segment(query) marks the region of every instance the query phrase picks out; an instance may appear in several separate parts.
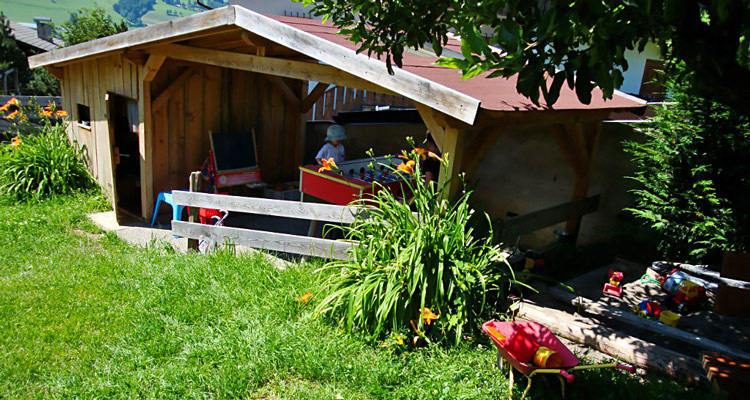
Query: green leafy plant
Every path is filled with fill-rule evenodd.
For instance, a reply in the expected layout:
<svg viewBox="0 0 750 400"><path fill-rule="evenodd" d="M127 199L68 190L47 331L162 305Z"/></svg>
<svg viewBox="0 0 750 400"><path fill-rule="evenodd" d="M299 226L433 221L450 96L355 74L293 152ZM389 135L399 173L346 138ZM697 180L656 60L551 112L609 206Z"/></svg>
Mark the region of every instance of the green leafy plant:
<svg viewBox="0 0 750 400"><path fill-rule="evenodd" d="M477 212L470 205L471 191L465 192L453 203L444 199L445 186L427 183L420 176L420 158L437 156L421 149L402 154L406 160L397 168L391 168L394 172L416 177L405 181L407 189L399 194L374 183L381 189L373 197L359 200L353 204L367 211L344 229L346 239L358 242L359 246L351 251L349 260L330 262L320 270L330 274L316 304L316 313L329 315L353 331L361 331L374 337L382 337L391 331L397 334L410 331L429 340L448 339L457 344L467 332L476 330L481 317L491 314L490 299L502 298L513 279L512 272L502 256L499 247L492 244L491 222L486 214ZM398 195L409 197L408 192L414 195L408 202ZM445 171L447 154L441 161ZM480 231L489 231L489 235L478 235Z"/></svg>
<svg viewBox="0 0 750 400"><path fill-rule="evenodd" d="M750 152L750 118L725 105L692 95L690 79L669 79L667 86L675 103L658 109L651 123L638 129L646 138L644 142L628 141L625 148L633 157L637 167L634 179L643 186L635 191L636 205L629 210L645 221L661 235L660 248L663 255L677 261L718 263L724 251L750 251L750 176L747 171L747 157Z"/></svg>
<svg viewBox="0 0 750 400"><path fill-rule="evenodd" d="M61 25L60 35L67 47L76 44L108 36L127 31L128 27L124 20L116 22L108 15L104 9L98 6L91 8L82 8L77 11L70 14L70 20Z"/></svg>
<svg viewBox="0 0 750 400"><path fill-rule="evenodd" d="M68 194L78 191L95 187L96 183L85 163L85 148L79 148L76 142L71 143L65 131L65 123L58 124L48 119L44 119L38 132L22 136L16 136L7 144L0 145L0 193L20 201L27 201L60 194Z"/></svg>

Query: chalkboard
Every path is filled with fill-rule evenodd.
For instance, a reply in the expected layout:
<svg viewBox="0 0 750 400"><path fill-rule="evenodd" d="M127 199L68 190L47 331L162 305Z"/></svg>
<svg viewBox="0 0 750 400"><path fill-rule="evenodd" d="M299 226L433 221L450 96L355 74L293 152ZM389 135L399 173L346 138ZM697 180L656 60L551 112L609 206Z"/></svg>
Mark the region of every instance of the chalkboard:
<svg viewBox="0 0 750 400"><path fill-rule="evenodd" d="M218 173L230 171L253 169L258 167L254 131L248 132L226 133L216 133L210 132L211 145L213 151L216 169Z"/></svg>

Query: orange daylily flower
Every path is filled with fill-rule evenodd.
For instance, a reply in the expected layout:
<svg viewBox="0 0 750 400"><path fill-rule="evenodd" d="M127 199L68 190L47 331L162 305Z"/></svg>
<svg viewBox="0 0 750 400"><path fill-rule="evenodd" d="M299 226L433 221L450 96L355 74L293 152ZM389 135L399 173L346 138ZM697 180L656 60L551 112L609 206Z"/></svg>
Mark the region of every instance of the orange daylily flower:
<svg viewBox="0 0 750 400"><path fill-rule="evenodd" d="M18 110L15 111L9 114L5 117L3 118L8 119L15 119L18 115Z"/></svg>
<svg viewBox="0 0 750 400"><path fill-rule="evenodd" d="M323 165L321 168L319 168L318 172L321 172L325 170L332 171L333 171L334 168L338 170L338 167L335 162L333 157L332 159L332 157L328 159L322 159Z"/></svg>
<svg viewBox="0 0 750 400"><path fill-rule="evenodd" d="M0 107L0 111L6 111L8 110L10 106L15 105L19 107L22 105L20 101L17 98L13 97L7 101L4 105Z"/></svg>
<svg viewBox="0 0 750 400"><path fill-rule="evenodd" d="M399 172L403 172L407 174L412 175L414 174L414 171L415 161L411 160L409 160L398 165L397 170Z"/></svg>
<svg viewBox="0 0 750 400"><path fill-rule="evenodd" d="M422 311L422 318L427 325L431 325L431 322L439 318L439 315L434 314L430 309L425 307Z"/></svg>
<svg viewBox="0 0 750 400"><path fill-rule="evenodd" d="M422 161L426 160L427 156L441 161L443 160L436 154L435 153L424 148L415 148L413 152L417 153Z"/></svg>
<svg viewBox="0 0 750 400"><path fill-rule="evenodd" d="M52 111L46 110L45 108L40 114L40 116L45 117L49 117L51 118L53 116Z"/></svg>
<svg viewBox="0 0 750 400"><path fill-rule="evenodd" d="M308 302L311 297L312 297L312 293L311 292L307 292L299 298L296 299L297 302L304 303Z"/></svg>
<svg viewBox="0 0 750 400"><path fill-rule="evenodd" d="M58 110L55 112L56 116L61 117L67 117L68 115L68 113L66 111L62 110Z"/></svg>
<svg viewBox="0 0 750 400"><path fill-rule="evenodd" d="M17 147L21 145L23 141L22 140L20 137L14 137L11 142L11 146L13 147Z"/></svg>

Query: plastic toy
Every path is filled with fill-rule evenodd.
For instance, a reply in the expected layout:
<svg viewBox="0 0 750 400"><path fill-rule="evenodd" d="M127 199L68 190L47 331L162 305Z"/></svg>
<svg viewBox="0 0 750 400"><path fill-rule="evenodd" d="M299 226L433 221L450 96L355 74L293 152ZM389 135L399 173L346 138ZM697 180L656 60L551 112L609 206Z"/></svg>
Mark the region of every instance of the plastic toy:
<svg viewBox="0 0 750 400"><path fill-rule="evenodd" d="M661 314L659 318L659 321L664 324L669 326L676 327L678 322L680 318L680 314L667 310L664 310Z"/></svg>
<svg viewBox="0 0 750 400"><path fill-rule="evenodd" d="M497 350L497 365L502 370L506 362L510 365L509 372L509 394L512 399L513 377L513 369L517 370L528 378L528 382L520 400L525 398L531 386L533 377L537 374L552 374L558 376L561 383L562 398L565 398L565 383L571 383L575 380L572 371L588 369L605 368L619 368L634 374L636 368L615 363L588 365L578 365L579 361L576 357L555 335L542 325L534 322L503 322L492 320L482 324L483 331L488 334L495 345Z"/></svg>
<svg viewBox="0 0 750 400"><path fill-rule="evenodd" d="M633 306L633 311L639 316L645 318L654 320L658 320L660 316L661 312L661 307L659 303L654 301L644 300L638 304Z"/></svg>
<svg viewBox="0 0 750 400"><path fill-rule="evenodd" d="M706 290L704 286L694 282L690 278L690 276L677 269L673 269L667 276L662 284L662 289L672 296L671 302L676 305L678 313L684 313L699 307L706 299Z"/></svg>
<svg viewBox="0 0 750 400"><path fill-rule="evenodd" d="M682 313L687 312L700 306L706 299L706 291L705 287L691 281L683 281L680 285L678 291L671 300L677 305L677 312Z"/></svg>
<svg viewBox="0 0 750 400"><path fill-rule="evenodd" d="M605 284L602 290L603 294L612 295L612 296L621 297L622 291L621 282L623 278L623 273L619 271L615 271L610 268L609 275L609 282Z"/></svg>

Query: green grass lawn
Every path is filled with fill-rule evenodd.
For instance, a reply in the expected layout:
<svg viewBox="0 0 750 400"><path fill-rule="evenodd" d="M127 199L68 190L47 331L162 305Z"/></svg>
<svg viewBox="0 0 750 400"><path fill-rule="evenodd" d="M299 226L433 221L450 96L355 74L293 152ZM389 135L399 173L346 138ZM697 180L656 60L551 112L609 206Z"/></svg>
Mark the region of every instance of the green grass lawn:
<svg viewBox="0 0 750 400"><path fill-rule="evenodd" d="M294 300L309 290L314 292L319 278L309 264L280 271L258 256L235 256L225 252L208 256L176 254L157 244L148 249L135 248L95 228L84 214L106 208L106 202L95 196L83 195L30 205L0 204L0 239L4 245L0 261L0 398L148 398L355 399L477 399L506 398L506 378L493 365L496 353L485 344L468 343L459 349L447 350L436 347L398 353L312 317L308 309ZM568 387L569 398L616 399L695 398L696 394L660 377L632 378L616 370L579 372L576 383ZM536 382L531 398L558 398L557 379Z"/></svg>
<svg viewBox="0 0 750 400"><path fill-rule="evenodd" d="M116 12L113 7L118 0L0 0L0 10L11 20L17 22L32 22L35 16L51 17L56 24L61 24L68 21L70 13L85 7L91 8L97 5L103 8L114 20L119 22L123 17ZM149 25L177 18L167 15L167 9L186 16L195 13L192 11L169 5L161 1L157 1L153 9L142 17L142 22Z"/></svg>

